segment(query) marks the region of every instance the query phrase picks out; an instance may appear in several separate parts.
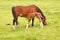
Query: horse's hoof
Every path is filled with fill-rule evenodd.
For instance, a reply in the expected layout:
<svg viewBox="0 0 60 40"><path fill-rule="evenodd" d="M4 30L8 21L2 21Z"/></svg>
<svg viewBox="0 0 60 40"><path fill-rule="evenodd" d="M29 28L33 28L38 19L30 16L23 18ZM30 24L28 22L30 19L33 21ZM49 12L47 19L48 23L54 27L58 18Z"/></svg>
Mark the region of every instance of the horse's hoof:
<svg viewBox="0 0 60 40"><path fill-rule="evenodd" d="M28 27L25 28L28 29Z"/></svg>
<svg viewBox="0 0 60 40"><path fill-rule="evenodd" d="M40 25L42 29L43 27L43 23L41 21Z"/></svg>
<svg viewBox="0 0 60 40"><path fill-rule="evenodd" d="M12 26L15 31L15 26L14 25Z"/></svg>
<svg viewBox="0 0 60 40"><path fill-rule="evenodd" d="M19 28L18 24L17 26L16 24L16 28Z"/></svg>

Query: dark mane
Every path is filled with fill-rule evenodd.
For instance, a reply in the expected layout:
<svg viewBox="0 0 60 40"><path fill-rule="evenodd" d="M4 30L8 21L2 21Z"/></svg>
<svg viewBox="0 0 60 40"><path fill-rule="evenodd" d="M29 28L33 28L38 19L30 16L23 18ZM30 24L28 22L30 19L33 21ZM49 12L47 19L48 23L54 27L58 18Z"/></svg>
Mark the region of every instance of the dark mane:
<svg viewBox="0 0 60 40"><path fill-rule="evenodd" d="M41 13L41 14L44 18L44 15L42 11L37 7L38 8L38 12Z"/></svg>
<svg viewBox="0 0 60 40"><path fill-rule="evenodd" d="M43 13L40 8L35 5L31 5L31 6L35 6L37 10L37 12L41 13L42 17L45 17Z"/></svg>

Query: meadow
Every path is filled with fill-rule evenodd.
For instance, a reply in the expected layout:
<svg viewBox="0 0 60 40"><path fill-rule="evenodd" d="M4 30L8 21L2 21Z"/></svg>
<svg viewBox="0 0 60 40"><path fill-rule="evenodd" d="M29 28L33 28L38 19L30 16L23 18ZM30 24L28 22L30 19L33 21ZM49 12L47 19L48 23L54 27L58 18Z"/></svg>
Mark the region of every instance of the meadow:
<svg viewBox="0 0 60 40"><path fill-rule="evenodd" d="M0 40L60 40L60 0L0 0ZM19 17L18 19L19 23L19 28L16 28L14 31L12 27L12 26L13 15L12 17L12 12L11 8L14 6L18 6L23 5L23 6L32 5L33 4L37 6L42 10L44 15L46 16L46 19L47 25L43 27L45 28L42 28L39 26L39 22L37 18L36 17L34 21L34 25L32 28L31 23L30 21L30 26L28 30L25 29L27 19L23 17ZM11 25L7 25L7 24L11 24Z"/></svg>

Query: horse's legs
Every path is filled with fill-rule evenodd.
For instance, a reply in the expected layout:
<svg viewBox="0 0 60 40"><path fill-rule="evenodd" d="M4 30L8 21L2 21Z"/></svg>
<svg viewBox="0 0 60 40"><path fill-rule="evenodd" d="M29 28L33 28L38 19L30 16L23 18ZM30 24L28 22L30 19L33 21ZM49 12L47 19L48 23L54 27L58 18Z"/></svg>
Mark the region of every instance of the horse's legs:
<svg viewBox="0 0 60 40"><path fill-rule="evenodd" d="M32 18L32 26L34 26L34 18Z"/></svg>
<svg viewBox="0 0 60 40"><path fill-rule="evenodd" d="M16 25L18 28L18 18L19 17L15 18Z"/></svg>
<svg viewBox="0 0 60 40"><path fill-rule="evenodd" d="M13 25L15 25L15 19L13 19Z"/></svg>
<svg viewBox="0 0 60 40"><path fill-rule="evenodd" d="M14 30L15 28L15 22L17 27L18 25L17 17L14 17L13 22L13 26L12 26Z"/></svg>
<svg viewBox="0 0 60 40"><path fill-rule="evenodd" d="M15 25L14 27L15 23L15 19L13 19L13 27L12 25L13 29L15 29Z"/></svg>
<svg viewBox="0 0 60 40"><path fill-rule="evenodd" d="M27 26L26 24L26 28L27 30L31 19L29 18L28 17Z"/></svg>
<svg viewBox="0 0 60 40"><path fill-rule="evenodd" d="M36 16L39 20L41 28L43 28L43 26L42 19L41 19L39 14Z"/></svg>

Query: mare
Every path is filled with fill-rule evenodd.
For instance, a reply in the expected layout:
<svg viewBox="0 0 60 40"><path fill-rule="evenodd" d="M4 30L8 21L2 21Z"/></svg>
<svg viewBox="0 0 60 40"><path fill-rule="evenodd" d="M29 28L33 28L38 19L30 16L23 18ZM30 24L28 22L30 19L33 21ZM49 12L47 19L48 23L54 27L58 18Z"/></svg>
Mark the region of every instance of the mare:
<svg viewBox="0 0 60 40"><path fill-rule="evenodd" d="M40 20L41 20L42 25L46 25L46 19L43 13L42 12L37 6L33 5L28 5L30 6L18 6L12 7L12 13L14 18L13 21L13 27L15 30L14 24L15 26L15 22L18 27L18 16L27 18L28 20L26 27L27 29L28 27L28 25L31 19L32 19L32 26L34 26L34 17L36 17Z"/></svg>

